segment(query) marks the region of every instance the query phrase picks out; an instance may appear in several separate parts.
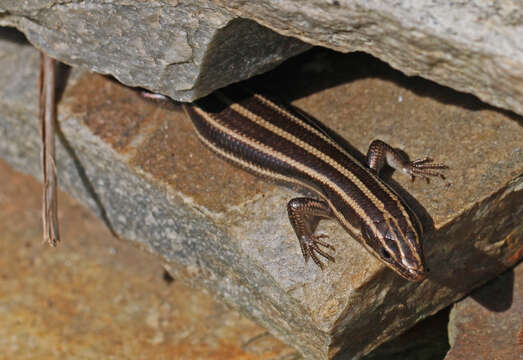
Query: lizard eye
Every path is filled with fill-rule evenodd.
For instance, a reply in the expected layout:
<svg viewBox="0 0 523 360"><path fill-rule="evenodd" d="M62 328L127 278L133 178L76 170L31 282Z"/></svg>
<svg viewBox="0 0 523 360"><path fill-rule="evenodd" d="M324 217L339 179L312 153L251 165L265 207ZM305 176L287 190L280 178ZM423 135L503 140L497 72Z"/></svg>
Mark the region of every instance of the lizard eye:
<svg viewBox="0 0 523 360"><path fill-rule="evenodd" d="M391 255L386 249L382 248L380 252L381 252L381 256L386 260L390 260L391 259Z"/></svg>

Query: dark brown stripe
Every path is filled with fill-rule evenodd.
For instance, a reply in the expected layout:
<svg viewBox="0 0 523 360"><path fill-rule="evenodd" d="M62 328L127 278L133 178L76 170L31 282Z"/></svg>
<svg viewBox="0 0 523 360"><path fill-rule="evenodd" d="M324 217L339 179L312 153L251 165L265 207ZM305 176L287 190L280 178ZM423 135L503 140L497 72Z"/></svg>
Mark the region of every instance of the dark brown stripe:
<svg viewBox="0 0 523 360"><path fill-rule="evenodd" d="M235 139L212 126L207 120L203 118L190 106L186 106L186 110L190 117L197 132L208 141L212 144L228 153L232 154L234 158L238 158L247 163L275 172L275 169L280 169L279 173L287 177L293 178L306 185L310 188L318 190L314 181L309 177L290 166L285 162L273 156L271 156L247 144Z"/></svg>
<svg viewBox="0 0 523 360"><path fill-rule="evenodd" d="M336 169L320 159L315 157L289 140L285 139L274 133L242 116L227 106L220 106L221 100L214 96L204 99L203 110L208 113L213 114L213 118L224 126L244 137L253 139L278 152L285 154L300 163L305 164L334 183L353 199L359 209L365 212L368 218L377 221L385 221L381 210L377 208L371 200L367 198L360 188L348 179ZM201 123L197 127L203 136L214 142L219 142L218 146L225 148L242 158L284 175L290 175L311 185L315 188L339 210L344 209L342 213L346 220L355 227L359 226L360 220L355 209L348 210L347 205L328 184L312 179L294 168L290 168L287 164L256 150L251 148L244 144L240 146L234 143L230 143L230 138L224 136L216 131L212 133L208 130L204 130L206 120L201 118L196 120ZM218 111L213 113L210 111Z"/></svg>
<svg viewBox="0 0 523 360"><path fill-rule="evenodd" d="M262 167L279 174L296 179L300 183L310 188L314 188L322 194L327 193L330 195L325 197L338 212L343 215L346 221L356 228L359 228L359 216L336 191L329 187L328 184L318 184L318 181L290 166L287 163L254 148L247 144L237 140L219 130L214 127L191 107L186 105L186 110L192 121L197 132L211 144L227 153L232 155L230 158L242 167L246 167L239 160L253 164L258 167ZM216 116L216 122L224 115L220 112L219 116ZM214 106L218 104L209 101L209 106ZM241 133L237 128L233 128L236 133ZM249 166L247 170L257 171ZM347 228L347 229L350 233L352 229ZM294 183L294 181L288 181Z"/></svg>
<svg viewBox="0 0 523 360"><path fill-rule="evenodd" d="M261 117L272 124L306 142L331 158L356 176L361 182L365 184L370 191L378 197L385 207L386 210L395 216L398 221L401 228L408 228L409 224L404 216L404 212L410 215L411 212L400 198L390 186L375 176L368 173L372 170L362 167L359 163L354 161L330 143L310 131L304 127L299 126L295 123L270 107L257 100L248 90L239 85L233 85L219 91L234 102L242 106ZM290 110L286 109L303 122L315 127L298 114L294 113ZM420 226L418 220L409 218L410 222L416 226ZM399 208L398 204L403 207L404 211ZM384 188L390 191L385 191Z"/></svg>

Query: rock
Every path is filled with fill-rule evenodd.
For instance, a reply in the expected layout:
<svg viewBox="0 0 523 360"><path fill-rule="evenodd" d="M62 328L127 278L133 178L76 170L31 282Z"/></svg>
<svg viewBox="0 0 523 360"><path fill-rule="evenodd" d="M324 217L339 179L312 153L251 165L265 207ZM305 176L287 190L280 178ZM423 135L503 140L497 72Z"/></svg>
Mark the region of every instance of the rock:
<svg viewBox="0 0 523 360"><path fill-rule="evenodd" d="M408 75L419 75L460 91L474 94L487 103L523 114L523 8L518 1L499 2L494 5L487 1L455 2L426 0L397 2L358 0L321 1L315 0L264 0L256 1L234 0L131 1L121 2L92 1L85 3L44 0L27 2L0 0L1 24L15 26L26 33L32 43L65 63L84 66L96 72L111 74L127 85L144 87L182 101L189 101L207 94L215 89L247 78L272 68L285 59L309 48L304 43L284 36L292 36L310 44L323 46L345 52L361 50L372 54ZM253 20L283 35L279 36L252 21Z"/></svg>
<svg viewBox="0 0 523 360"><path fill-rule="evenodd" d="M257 1L235 0L211 0L239 16L252 19L284 35L293 36L311 44L323 46L345 52L360 50L372 54L408 75L419 75L460 91L474 94L487 103L523 114L523 7L520 1L507 1L492 3L488 1L465 1L451 2L443 0L399 1L337 0L330 1L308 0L263 0Z"/></svg>
<svg viewBox="0 0 523 360"><path fill-rule="evenodd" d="M436 314L421 321L401 335L381 345L369 354L363 357L363 360L440 360L444 358L449 349L448 334L447 330L450 308L447 308L440 311Z"/></svg>
<svg viewBox="0 0 523 360"><path fill-rule="evenodd" d="M53 57L67 64L85 67L99 73L112 75L127 85L143 87L164 94L181 101L190 101L206 95L216 89L271 69L287 58L311 47L293 38L282 36L250 20L237 17L206 0L108 2L104 1L70 2L41 0L26 2L0 0L0 25L14 26L25 33L31 43Z"/></svg>
<svg viewBox="0 0 523 360"><path fill-rule="evenodd" d="M30 176L17 172L0 159L0 172L2 179L0 190L0 247L3 254L0 258L0 311L2 318L0 329L2 357L6 359L48 359L67 358L98 359L113 358L199 360L208 359L261 358L269 360L298 359L294 350L268 334L266 330L200 290L192 289L176 279L164 279L161 265L156 257L145 252L128 242L120 241L109 231L103 222L66 194L60 193L60 212L68 218L60 224L64 240L58 248L51 248L42 243L41 205L42 185Z"/></svg>
<svg viewBox="0 0 523 360"><path fill-rule="evenodd" d="M523 343L521 338L518 339L518 333L522 333L523 323L523 264L518 265L476 291L466 298L455 305L451 311L449 327L449 337L451 349L444 360L454 360L468 358L481 360L494 359L519 359L523 353Z"/></svg>
<svg viewBox="0 0 523 360"><path fill-rule="evenodd" d="M336 356L357 358L470 292L474 288L517 263L522 257L522 176L523 164L521 120L490 108L476 99L420 79L408 79L368 56L360 54L349 56L318 49L294 60L256 81L273 95L315 116L363 153L372 139L379 138L405 150L414 157L429 155L449 165L448 181L414 182L393 174L422 218L427 230L424 242L430 276L420 284L403 280L370 255L335 222L320 222L320 232L329 233L329 240L336 248L336 261L322 272L312 263L305 264L286 214L285 205L297 193L246 174L219 159L199 143L188 120L178 111L165 109L142 99L135 91L102 76L75 69L71 70L59 107L59 133L57 164L61 187L99 215L118 236L160 256L175 278L205 289L257 321L280 339L298 349L306 358L321 359ZM0 44L0 155L16 168L40 177L36 86L38 55L36 49L3 39ZM61 222L67 222L67 214L61 213Z"/></svg>

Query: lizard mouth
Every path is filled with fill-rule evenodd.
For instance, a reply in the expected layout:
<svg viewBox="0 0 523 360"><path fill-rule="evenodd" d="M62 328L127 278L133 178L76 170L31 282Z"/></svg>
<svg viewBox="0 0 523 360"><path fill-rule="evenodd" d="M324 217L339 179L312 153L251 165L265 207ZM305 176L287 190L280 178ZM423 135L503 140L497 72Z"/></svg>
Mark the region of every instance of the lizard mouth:
<svg viewBox="0 0 523 360"><path fill-rule="evenodd" d="M418 282L426 278L428 272L423 269L407 269L403 275L403 276L409 280L412 281Z"/></svg>

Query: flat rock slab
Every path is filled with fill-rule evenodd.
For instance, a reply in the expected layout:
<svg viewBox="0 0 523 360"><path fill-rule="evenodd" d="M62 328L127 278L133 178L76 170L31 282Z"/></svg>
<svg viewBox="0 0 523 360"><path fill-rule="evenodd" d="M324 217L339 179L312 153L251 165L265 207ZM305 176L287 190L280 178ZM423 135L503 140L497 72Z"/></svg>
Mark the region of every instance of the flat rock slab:
<svg viewBox="0 0 523 360"><path fill-rule="evenodd" d="M217 88L245 79L273 68L284 60L311 47L299 40L281 35L248 19L239 18L228 11L206 0L156 1L76 1L68 2L49 0L22 1L0 0L0 25L14 26L25 33L31 43L53 57L67 64L84 67L99 73L110 74L129 86L139 86L164 94L181 101L190 101L208 94Z"/></svg>
<svg viewBox="0 0 523 360"><path fill-rule="evenodd" d="M282 360L299 359L295 351L273 337L264 329L232 309L218 302L203 291L190 288L177 279L168 278L157 258L126 242L118 240L101 221L80 204L64 193L59 193L61 213L68 219L60 224L64 241L57 252L42 243L41 206L42 186L33 177L17 172L0 159L2 183L0 190L0 249L4 255L0 257L0 312L1 316L0 343L3 359L29 360L76 359L168 359L191 360L225 359L238 360L253 359Z"/></svg>
<svg viewBox="0 0 523 360"><path fill-rule="evenodd" d="M451 311L449 327L449 338L452 347L444 360L473 359L481 360L498 359L519 359L523 354L523 264L521 264L474 292L470 296L456 304Z"/></svg>
<svg viewBox="0 0 523 360"><path fill-rule="evenodd" d="M257 80L274 96L290 103L321 120L363 153L373 138L379 138L405 150L414 157L429 155L449 165L448 181L416 182L394 175L397 185L409 193L428 230L424 241L430 276L420 284L404 281L372 257L335 222L321 222L319 231L328 233L336 251L336 262L322 272L313 263L304 264L297 241L287 218L285 203L297 193L249 175L220 160L198 142L190 123L182 114L143 100L135 91L102 76L72 69L59 105L59 137L57 166L62 187L101 216L114 232L163 258L175 278L207 289L251 317L308 358L323 359L339 355L354 359L461 297L489 279L517 263L522 258L523 224L523 163L521 118L496 111L473 98L420 79L408 79L380 62L362 54L349 56L318 49ZM36 84L39 54L31 47L3 40L0 44L0 100L0 155L17 168L40 177Z"/></svg>

